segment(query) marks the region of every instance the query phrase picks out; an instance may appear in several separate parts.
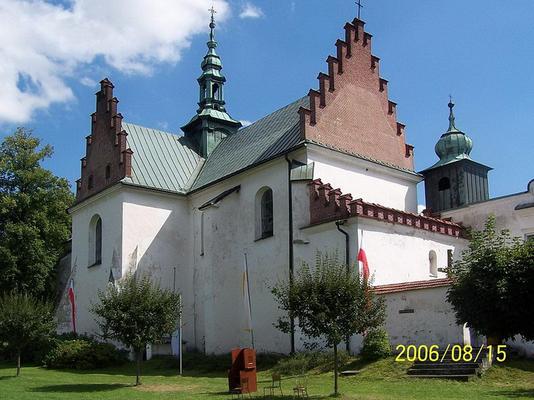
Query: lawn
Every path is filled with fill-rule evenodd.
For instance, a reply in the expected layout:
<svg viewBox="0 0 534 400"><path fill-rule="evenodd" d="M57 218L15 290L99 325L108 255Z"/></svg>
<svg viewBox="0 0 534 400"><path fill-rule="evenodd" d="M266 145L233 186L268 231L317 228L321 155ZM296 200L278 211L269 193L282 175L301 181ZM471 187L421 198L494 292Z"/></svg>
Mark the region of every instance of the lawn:
<svg viewBox="0 0 534 400"><path fill-rule="evenodd" d="M187 371L183 377L176 376L176 370L171 368L168 360L153 360L145 364L144 369L143 385L137 388L132 385L135 379L132 365L97 371L64 371L48 370L34 366L24 367L19 378L14 377L15 370L11 364L0 363L0 399L5 400L79 400L83 399L100 400L186 399L190 400L211 399L231 399L226 393L227 383L224 372ZM353 367L361 368L360 374L352 377L340 378L340 389L343 399L349 400L356 399L378 400L385 399L459 399L463 400L480 399L519 399L534 398L534 361L513 361L491 368L484 376L465 383L440 380L422 380L406 377L405 372L408 365L395 363L392 358L363 366L356 361ZM308 386L311 397L315 399L326 399L332 391L333 380L331 373L309 374ZM291 398L291 389L295 382L294 378L286 377L283 382L286 398ZM259 373L259 387L266 385L269 379L269 369Z"/></svg>

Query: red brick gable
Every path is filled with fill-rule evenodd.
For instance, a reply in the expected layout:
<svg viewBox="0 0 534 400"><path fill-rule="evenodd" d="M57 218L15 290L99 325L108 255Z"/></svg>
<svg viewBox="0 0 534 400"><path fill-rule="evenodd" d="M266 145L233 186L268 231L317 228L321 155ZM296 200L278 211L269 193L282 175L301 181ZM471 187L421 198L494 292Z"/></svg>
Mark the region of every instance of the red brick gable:
<svg viewBox="0 0 534 400"><path fill-rule="evenodd" d="M117 112L118 99L113 96L113 84L106 78L100 82L101 90L96 93L96 112L92 114L91 135L86 137L86 156L81 159L81 177L77 182L76 200L79 202L126 177L131 176L131 157L133 152L127 146L127 133L122 128L122 115Z"/></svg>
<svg viewBox="0 0 534 400"><path fill-rule="evenodd" d="M328 56L328 74L319 73L319 90L309 90L310 109L300 109L303 139L308 140L389 163L402 168L413 170L413 146L405 144L404 125L396 121L396 104L388 99L387 81L379 77L379 58L371 54L371 35L364 31L364 22L355 18L354 22L345 24L345 40L337 40L337 57Z"/></svg>

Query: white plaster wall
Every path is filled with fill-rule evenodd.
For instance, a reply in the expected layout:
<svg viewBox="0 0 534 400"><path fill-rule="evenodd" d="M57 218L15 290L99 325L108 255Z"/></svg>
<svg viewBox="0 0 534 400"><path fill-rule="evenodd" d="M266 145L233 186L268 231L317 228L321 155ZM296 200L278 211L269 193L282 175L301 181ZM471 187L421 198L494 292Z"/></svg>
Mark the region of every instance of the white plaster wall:
<svg viewBox="0 0 534 400"><path fill-rule="evenodd" d="M321 178L324 183L329 183L335 188L339 188L345 193L351 193L354 199L361 198L365 201L379 204L389 207L410 212L417 213L417 195L416 184L422 180L418 176L383 166L347 155L311 145L307 150L308 163L315 162L314 179Z"/></svg>
<svg viewBox="0 0 534 400"><path fill-rule="evenodd" d="M123 191L122 259L120 272L122 276L129 271L136 271L149 277L162 288L173 290L182 294L183 312L183 332L187 347L191 347L193 340L192 320L194 314L192 276L192 231L188 198L184 196L175 195L124 186Z"/></svg>
<svg viewBox="0 0 534 400"><path fill-rule="evenodd" d="M447 287L439 287L388 294L384 295L386 302L387 312L386 327L394 351L397 344L410 345L437 345L444 349L449 344L463 344L463 327L456 324L455 313L451 306L446 300ZM414 313L399 313L399 310L413 309Z"/></svg>
<svg viewBox="0 0 534 400"><path fill-rule="evenodd" d="M112 266L120 262L122 233L122 195L119 186L115 186L89 199L83 203L73 208L72 213L72 272L71 276L74 281L74 288L76 297L77 313L77 332L92 335L100 333L94 318L90 310L91 305L96 302L98 290L105 289ZM89 267L89 227L91 219L97 214L102 218L102 264ZM70 314L70 306L65 311Z"/></svg>
<svg viewBox="0 0 534 400"><path fill-rule="evenodd" d="M247 252L256 349L261 351L289 352L290 346L289 336L281 333L273 325L280 313L271 292L272 286L280 279L287 279L289 274L288 257L288 208L287 185L287 162L281 158L234 177L191 196L195 231L194 248L194 281L196 301L196 344L207 353L225 353L235 346L251 346L250 336L245 330L245 309L241 289L241 281L245 254ZM274 236L256 241L255 208L256 193L265 186L273 189L274 215ZM228 189L241 184L241 190L224 198L214 207L199 211L198 207ZM200 234L201 212L204 214L204 238ZM204 254L200 255L202 239L204 243Z"/></svg>
<svg viewBox="0 0 534 400"><path fill-rule="evenodd" d="M480 230L483 228L488 216L491 214L495 215L497 228L498 230L505 229L509 229L512 235L524 238L525 236L534 234L534 208L528 208L520 210L515 210L515 207L521 204L534 203L534 183L531 183L527 192L517 194L494 199L484 202L474 204L454 210L447 211L442 213L444 217L450 217L455 221L460 222L475 229Z"/></svg>
<svg viewBox="0 0 534 400"><path fill-rule="evenodd" d="M447 268L447 250L453 250L453 255L457 257L460 250L466 245L466 240L410 227L362 218L350 218L342 228L350 234L350 265L355 265L360 241L366 253L374 285L378 285L434 279L430 276L429 261L429 251L436 251L438 268ZM342 261L344 259L345 245L345 238L337 229L334 222L331 222L311 227L301 227L300 236L310 244L296 246L297 264L304 262L313 264L316 251L329 252L337 250ZM438 272L437 278L442 278L447 275L443 272Z"/></svg>

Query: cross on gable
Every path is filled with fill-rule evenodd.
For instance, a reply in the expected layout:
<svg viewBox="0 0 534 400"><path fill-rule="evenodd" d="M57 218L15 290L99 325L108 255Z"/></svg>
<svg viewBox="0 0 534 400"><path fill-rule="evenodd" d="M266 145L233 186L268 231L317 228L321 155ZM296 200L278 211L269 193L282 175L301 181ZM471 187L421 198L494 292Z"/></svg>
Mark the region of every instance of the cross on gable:
<svg viewBox="0 0 534 400"><path fill-rule="evenodd" d="M361 5L361 0L357 0L356 3L356 4L358 8L357 18L360 19L361 15L361 10L363 7L362 3Z"/></svg>

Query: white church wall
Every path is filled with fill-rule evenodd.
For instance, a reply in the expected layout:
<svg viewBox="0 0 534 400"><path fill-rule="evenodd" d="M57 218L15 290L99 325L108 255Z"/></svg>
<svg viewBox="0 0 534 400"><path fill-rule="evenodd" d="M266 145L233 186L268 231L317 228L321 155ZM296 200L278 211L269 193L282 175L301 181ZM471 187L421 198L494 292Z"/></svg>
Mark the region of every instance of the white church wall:
<svg viewBox="0 0 534 400"><path fill-rule="evenodd" d="M72 220L72 276L76 298L77 312L77 331L93 335L100 333L93 315L90 311L90 307L96 300L98 290L104 289L108 283L111 266L120 263L122 233L121 229L122 223L122 194L118 186L114 186L76 206L71 210ZM90 222L96 214L102 219L102 264L91 266L89 250Z"/></svg>
<svg viewBox="0 0 534 400"><path fill-rule="evenodd" d="M324 183L329 183L335 188L339 188L345 193L351 193L354 199L361 198L366 201L409 212L417 213L417 195L416 184L422 180L419 176L387 167L355 157L316 146L310 145L307 152L308 163L315 162L314 178L321 178Z"/></svg>
<svg viewBox="0 0 534 400"><path fill-rule="evenodd" d="M451 306L446 300L447 287L438 287L387 294L383 295L386 301L387 312L386 327L394 351L397 344L409 345L437 345L441 348L446 348L448 344L463 344L463 327L456 324L455 314Z"/></svg>
<svg viewBox="0 0 534 400"><path fill-rule="evenodd" d="M280 313L270 290L279 279L287 279L289 273L288 266L288 209L287 186L287 162L283 159L279 159L245 172L191 196L195 222L195 289L197 309L197 345L207 353L225 353L235 346L251 346L250 335L245 331L246 321L242 292L242 277L245 252L248 259L250 287L256 348L261 351L289 352L290 341L289 336L281 333L273 325ZM256 193L266 187L273 189L274 217L274 233L272 237L257 240L256 229ZM240 185L240 191L229 195L217 204L200 212L198 207L236 185ZM200 226L201 214L204 214L204 233L202 238ZM202 241L204 250L201 256Z"/></svg>
<svg viewBox="0 0 534 400"><path fill-rule="evenodd" d="M445 217L452 218L454 221L461 222L465 225L479 230L483 228L488 216L492 213L496 218L496 225L497 229L509 229L512 235L523 238L530 235L534 235L534 207L515 210L516 206L524 204L534 203L534 180L529 185L529 189L525 192L493 199L491 200L448 211L441 213Z"/></svg>
<svg viewBox="0 0 534 400"><path fill-rule="evenodd" d="M191 252L192 242L189 200L184 196L174 195L161 192L143 190L138 188L125 186L123 190L123 195L122 258L121 269L113 272L117 279L129 271L137 271L142 274L148 276L161 287L170 290L174 289L182 295L184 321L191 321L194 315L192 277L192 256ZM193 342L192 324L184 324L183 331L187 347ZM162 351L169 350L168 346L154 347L154 353L158 354L158 349Z"/></svg>
<svg viewBox="0 0 534 400"><path fill-rule="evenodd" d="M438 269L447 267L448 257L448 250L452 250L455 258L467 242L462 239L401 225L393 224L362 218L350 218L342 228L350 234L350 265L355 265L358 249L358 245L363 239L362 246L365 250L375 285L426 280L436 278L443 278L447 275ZM337 250L341 260L344 260L345 244L345 237L337 230L335 222L332 222L310 227L301 227L300 234L309 244L295 246L295 252L298 263L304 262L313 264L316 251L329 252ZM438 270L437 276L430 275L430 261L429 256L431 251L435 252Z"/></svg>

